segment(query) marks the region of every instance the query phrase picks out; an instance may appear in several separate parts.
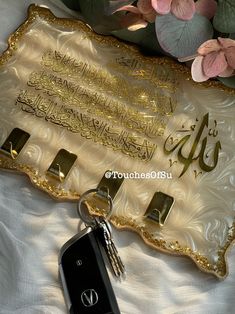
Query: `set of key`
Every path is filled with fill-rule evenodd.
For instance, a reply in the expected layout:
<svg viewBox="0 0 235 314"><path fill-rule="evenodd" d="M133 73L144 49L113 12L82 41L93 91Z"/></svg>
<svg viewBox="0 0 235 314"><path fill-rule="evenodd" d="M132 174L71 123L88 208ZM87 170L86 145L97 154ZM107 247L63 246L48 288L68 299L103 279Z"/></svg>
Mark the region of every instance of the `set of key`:
<svg viewBox="0 0 235 314"><path fill-rule="evenodd" d="M61 250L59 260L59 270L62 283L64 290L64 294L70 314L120 314L116 299L108 274L105 264L105 255L109 261L112 270L115 277L120 278L125 274L125 268L113 240L111 226L106 218L100 217L94 217L83 213L84 203L84 198L89 194L96 194L100 195L108 201L110 214L112 210L112 200L109 194L100 193L100 189L93 189L84 193L80 198L78 205L78 209L79 215L87 227L65 243Z"/></svg>
<svg viewBox="0 0 235 314"><path fill-rule="evenodd" d="M96 231L98 240L100 241L103 247L107 257L109 261L114 275L119 278L125 274L125 267L120 257L117 249L115 244L114 243L112 235L112 231L110 223L105 219L103 218L96 218Z"/></svg>

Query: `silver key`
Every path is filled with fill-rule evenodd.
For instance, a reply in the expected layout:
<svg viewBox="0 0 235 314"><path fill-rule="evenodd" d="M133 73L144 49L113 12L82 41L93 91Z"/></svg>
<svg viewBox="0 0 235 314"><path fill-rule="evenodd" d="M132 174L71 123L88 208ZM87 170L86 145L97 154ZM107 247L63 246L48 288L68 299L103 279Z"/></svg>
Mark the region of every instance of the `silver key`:
<svg viewBox="0 0 235 314"><path fill-rule="evenodd" d="M99 239L102 245L103 246L109 261L112 269L115 276L120 278L121 276L125 274L125 267L120 257L117 249L114 243L112 235L111 227L108 221L102 218L97 220L98 239Z"/></svg>

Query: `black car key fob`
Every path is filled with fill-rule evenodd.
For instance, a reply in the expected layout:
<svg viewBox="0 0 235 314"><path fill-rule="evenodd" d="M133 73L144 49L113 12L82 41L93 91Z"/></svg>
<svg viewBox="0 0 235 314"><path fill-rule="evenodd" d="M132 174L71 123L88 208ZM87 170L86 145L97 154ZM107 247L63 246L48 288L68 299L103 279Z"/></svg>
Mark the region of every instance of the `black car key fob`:
<svg viewBox="0 0 235 314"><path fill-rule="evenodd" d="M68 308L70 314L120 314L120 313L116 299L105 265L98 241L96 237L95 231L91 226L87 227L81 232L65 243L61 250L59 260L59 270L62 283L64 290L64 294Z"/></svg>

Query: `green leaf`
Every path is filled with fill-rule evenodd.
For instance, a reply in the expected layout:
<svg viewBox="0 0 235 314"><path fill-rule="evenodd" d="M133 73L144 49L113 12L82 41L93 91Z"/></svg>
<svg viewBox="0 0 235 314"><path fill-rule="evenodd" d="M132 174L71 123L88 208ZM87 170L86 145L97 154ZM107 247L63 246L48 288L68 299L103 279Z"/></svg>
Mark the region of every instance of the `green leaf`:
<svg viewBox="0 0 235 314"><path fill-rule="evenodd" d="M235 40L235 33L231 33L229 36L229 38L230 38Z"/></svg>
<svg viewBox="0 0 235 314"><path fill-rule="evenodd" d="M213 37L213 28L211 23L207 18L196 13L192 19L188 21L181 20L177 19L174 15L170 14L159 16L157 16L155 24L157 36L159 43L163 49L165 51L178 58L193 55L197 52L197 50L202 43Z"/></svg>
<svg viewBox="0 0 235 314"><path fill-rule="evenodd" d="M234 33L235 31L235 1L233 0L218 0L218 7L215 15L213 21L214 28L223 33Z"/></svg>
<svg viewBox="0 0 235 314"><path fill-rule="evenodd" d="M80 10L79 1L80 0L61 0L69 9L78 11Z"/></svg>
<svg viewBox="0 0 235 314"><path fill-rule="evenodd" d="M161 48L157 40L154 23L150 23L146 28L143 28L136 31L130 31L126 29L121 30L117 31L113 31L112 34L118 38L129 42L137 44L141 47L149 51L150 52L156 52L162 54L164 54L164 52Z"/></svg>
<svg viewBox="0 0 235 314"><path fill-rule="evenodd" d="M219 80L225 85L232 88L235 88L235 76L231 76L233 77L218 77Z"/></svg>
<svg viewBox="0 0 235 314"><path fill-rule="evenodd" d="M106 13L109 6L109 1L107 0L80 0L79 4L80 4L81 13L85 20L97 33L104 34L110 34L111 31L121 28L119 23L120 19L119 17L124 14L122 12L111 15L109 15Z"/></svg>

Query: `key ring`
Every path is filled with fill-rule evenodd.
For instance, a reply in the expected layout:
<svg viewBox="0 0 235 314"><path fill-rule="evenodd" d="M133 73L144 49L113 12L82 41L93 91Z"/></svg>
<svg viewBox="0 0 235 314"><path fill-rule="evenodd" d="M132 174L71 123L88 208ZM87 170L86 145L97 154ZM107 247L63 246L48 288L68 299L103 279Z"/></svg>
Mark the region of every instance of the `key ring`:
<svg viewBox="0 0 235 314"><path fill-rule="evenodd" d="M88 213L88 215L85 215L82 209L82 205L86 196L93 193L106 199L107 199L109 206L109 212L105 218L105 219L109 219L112 213L113 206L113 202L111 197L107 188L102 187L100 188L96 188L88 190L81 195L78 202L77 207L77 209L78 215L87 226L91 226L95 224L97 219Z"/></svg>

